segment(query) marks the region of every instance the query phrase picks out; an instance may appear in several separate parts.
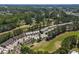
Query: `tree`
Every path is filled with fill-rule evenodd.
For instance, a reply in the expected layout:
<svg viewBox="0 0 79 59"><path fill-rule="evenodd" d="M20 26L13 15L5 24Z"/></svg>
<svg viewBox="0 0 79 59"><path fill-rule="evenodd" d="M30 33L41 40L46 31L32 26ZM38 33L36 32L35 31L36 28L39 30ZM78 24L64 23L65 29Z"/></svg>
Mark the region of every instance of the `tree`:
<svg viewBox="0 0 79 59"><path fill-rule="evenodd" d="M31 25L33 21L32 20L31 14L29 13L27 13L24 18L26 23L26 24L30 24Z"/></svg>
<svg viewBox="0 0 79 59"><path fill-rule="evenodd" d="M0 35L0 44L6 41L10 38L12 37L11 34L11 32L7 32Z"/></svg>
<svg viewBox="0 0 79 59"><path fill-rule="evenodd" d="M73 22L73 29L74 31L79 30L79 20L76 18Z"/></svg>
<svg viewBox="0 0 79 59"><path fill-rule="evenodd" d="M70 49L62 48L63 47L60 48L54 52L52 53L57 54L68 54L69 50Z"/></svg>
<svg viewBox="0 0 79 59"><path fill-rule="evenodd" d="M62 45L62 47L69 49L75 48L76 47L77 37L78 36L73 36L75 35L71 36L70 36L64 39L61 45Z"/></svg>
<svg viewBox="0 0 79 59"><path fill-rule="evenodd" d="M21 47L21 53L24 54L33 53L33 52L30 48L23 44Z"/></svg>
<svg viewBox="0 0 79 59"><path fill-rule="evenodd" d="M13 30L14 36L16 36L23 33L23 30L20 28Z"/></svg>

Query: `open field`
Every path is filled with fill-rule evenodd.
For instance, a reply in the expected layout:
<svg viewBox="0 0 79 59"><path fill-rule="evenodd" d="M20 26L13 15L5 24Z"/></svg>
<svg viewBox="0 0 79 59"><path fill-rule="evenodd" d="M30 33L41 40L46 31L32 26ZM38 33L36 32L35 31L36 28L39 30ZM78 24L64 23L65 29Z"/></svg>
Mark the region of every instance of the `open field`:
<svg viewBox="0 0 79 59"><path fill-rule="evenodd" d="M39 43L35 43L33 47L32 48L33 50L38 51L39 50L40 52L40 50L44 51L48 51L51 52L55 51L59 48L61 47L61 43L66 37L74 35L78 35L79 37L79 31L74 31L76 32L73 31L71 32L66 32L57 36L53 39L49 41L43 41Z"/></svg>

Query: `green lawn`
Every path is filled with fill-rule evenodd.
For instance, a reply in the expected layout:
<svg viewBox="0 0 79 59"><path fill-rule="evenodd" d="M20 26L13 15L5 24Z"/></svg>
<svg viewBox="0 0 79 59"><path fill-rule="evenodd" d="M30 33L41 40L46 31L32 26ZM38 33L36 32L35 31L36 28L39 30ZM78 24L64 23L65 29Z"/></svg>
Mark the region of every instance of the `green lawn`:
<svg viewBox="0 0 79 59"><path fill-rule="evenodd" d="M34 46L32 48L33 50L38 51L39 50L52 52L56 50L61 47L61 43L64 39L65 38L69 36L76 35L78 35L79 37L79 31L74 31L76 32L73 31L71 32L66 32L57 36L53 39L49 41L42 41L39 43L34 43Z"/></svg>

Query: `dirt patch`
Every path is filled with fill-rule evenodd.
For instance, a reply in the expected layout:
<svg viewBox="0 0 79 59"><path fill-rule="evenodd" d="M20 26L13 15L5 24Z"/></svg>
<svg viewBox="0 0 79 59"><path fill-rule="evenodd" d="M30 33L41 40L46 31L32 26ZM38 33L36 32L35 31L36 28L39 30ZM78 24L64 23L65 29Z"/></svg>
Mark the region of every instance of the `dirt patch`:
<svg viewBox="0 0 79 59"><path fill-rule="evenodd" d="M58 40L55 44L55 46L57 49L61 47L61 42L59 41Z"/></svg>

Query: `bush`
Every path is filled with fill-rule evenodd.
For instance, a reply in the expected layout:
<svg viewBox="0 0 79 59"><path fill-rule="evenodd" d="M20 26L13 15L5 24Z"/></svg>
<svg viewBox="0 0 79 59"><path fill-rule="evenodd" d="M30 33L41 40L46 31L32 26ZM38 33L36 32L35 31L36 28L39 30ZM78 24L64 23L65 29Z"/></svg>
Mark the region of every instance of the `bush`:
<svg viewBox="0 0 79 59"><path fill-rule="evenodd" d="M19 27L19 29L13 30L14 36L16 36L23 33L23 29L22 31Z"/></svg>
<svg viewBox="0 0 79 59"><path fill-rule="evenodd" d="M62 45L62 47L69 49L75 48L77 40L77 36L70 36L65 39L63 41L61 45Z"/></svg>
<svg viewBox="0 0 79 59"><path fill-rule="evenodd" d="M4 33L0 35L0 44L6 41L10 38L14 36L10 33L12 32L6 32L8 33Z"/></svg>
<svg viewBox="0 0 79 59"><path fill-rule="evenodd" d="M21 53L24 54L28 54L29 53L30 54L34 52L28 47L26 47L28 46L23 44L21 47Z"/></svg>
<svg viewBox="0 0 79 59"><path fill-rule="evenodd" d="M69 50L69 49L64 48L60 48L54 52L52 53L57 54L68 54Z"/></svg>

